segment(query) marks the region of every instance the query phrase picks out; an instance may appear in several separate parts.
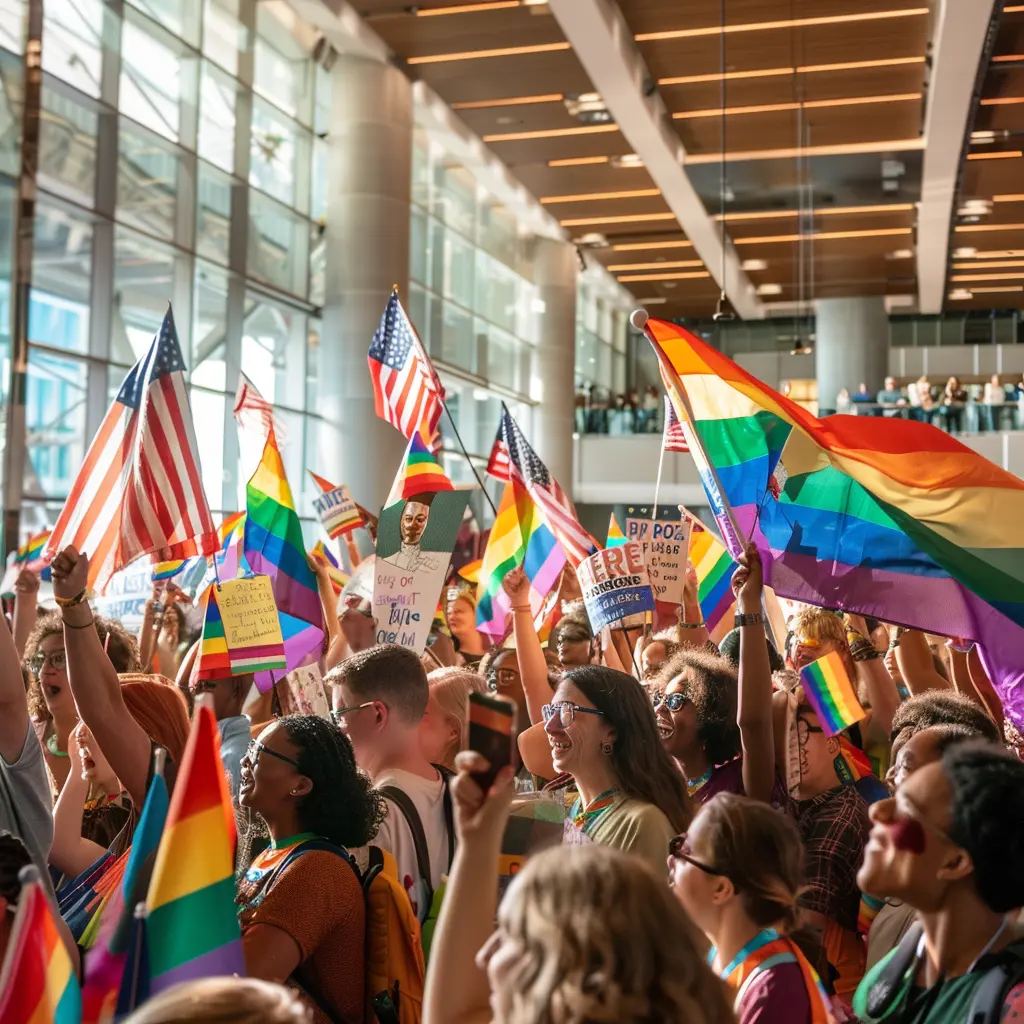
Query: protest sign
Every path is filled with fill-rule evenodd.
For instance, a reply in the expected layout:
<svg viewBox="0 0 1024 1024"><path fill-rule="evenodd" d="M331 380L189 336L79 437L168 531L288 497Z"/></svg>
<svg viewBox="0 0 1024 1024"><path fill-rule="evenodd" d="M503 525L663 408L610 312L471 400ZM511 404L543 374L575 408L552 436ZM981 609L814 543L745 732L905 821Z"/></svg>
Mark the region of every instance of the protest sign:
<svg viewBox="0 0 1024 1024"><path fill-rule="evenodd" d="M579 564L577 572L588 617L595 633L607 626L636 624L632 618L654 610L654 599L640 543L633 541L597 553Z"/></svg>
<svg viewBox="0 0 1024 1024"><path fill-rule="evenodd" d="M135 561L112 576L106 586L103 594L94 598L93 603L97 613L108 618L118 620L129 631L136 632L142 628L146 603L153 595L153 564L144 558Z"/></svg>
<svg viewBox="0 0 1024 1024"><path fill-rule="evenodd" d="M691 525L689 520L675 521L626 518L626 538L641 544L652 590L657 601L677 605L682 603Z"/></svg>
<svg viewBox="0 0 1024 1024"><path fill-rule="evenodd" d="M330 720L330 701L318 666L316 663L293 670L275 686L280 701L282 714L314 715Z"/></svg>
<svg viewBox="0 0 1024 1024"><path fill-rule="evenodd" d="M270 577L262 575L225 581L215 587L231 673L235 675L251 672L282 670L286 667L283 635Z"/></svg>
<svg viewBox="0 0 1024 1024"><path fill-rule="evenodd" d="M417 494L413 497L393 503L382 511L379 522L374 575L372 612L376 621L376 641L402 644L420 654L424 649L448 570L451 556L469 498L465 491L441 491Z"/></svg>
<svg viewBox="0 0 1024 1024"><path fill-rule="evenodd" d="M313 500L314 508L325 530L332 539L366 524L362 514L346 486L342 485L325 491Z"/></svg>

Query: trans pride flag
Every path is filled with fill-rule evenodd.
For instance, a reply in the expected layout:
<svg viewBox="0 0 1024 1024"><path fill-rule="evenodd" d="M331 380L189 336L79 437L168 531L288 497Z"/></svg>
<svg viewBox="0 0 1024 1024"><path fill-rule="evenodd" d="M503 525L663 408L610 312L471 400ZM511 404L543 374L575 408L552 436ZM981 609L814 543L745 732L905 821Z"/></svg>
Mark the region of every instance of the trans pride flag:
<svg viewBox="0 0 1024 1024"><path fill-rule="evenodd" d="M662 375L689 439L711 505L732 554L737 557L747 536L758 546L767 582L780 595L824 607L839 608L910 627L978 642L1007 712L1019 726L1024 726L1024 670L1024 557L1019 530L1024 518L1024 481L990 463L952 437L931 426L910 421L864 417L834 416L819 420L796 403L770 389L712 347L677 325L651 318L644 328L660 360Z"/></svg>

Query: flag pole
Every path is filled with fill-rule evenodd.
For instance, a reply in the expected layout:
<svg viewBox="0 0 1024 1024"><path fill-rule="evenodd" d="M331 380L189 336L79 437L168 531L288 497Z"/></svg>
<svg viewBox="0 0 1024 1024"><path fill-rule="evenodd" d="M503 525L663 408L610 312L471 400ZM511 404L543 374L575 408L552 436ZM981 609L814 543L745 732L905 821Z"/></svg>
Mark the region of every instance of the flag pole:
<svg viewBox="0 0 1024 1024"><path fill-rule="evenodd" d="M663 432L662 442L659 460L654 498L654 504L652 509L651 520L653 523L657 518L657 513L663 469L665 449L664 440L664 434Z"/></svg>
<svg viewBox="0 0 1024 1024"><path fill-rule="evenodd" d="M484 483L479 474L463 442L451 413L446 402L442 397L441 403L444 410L447 415L456 439L466 459L473 474L481 488L484 496L490 506L495 517L497 517L497 509L492 499L486 490Z"/></svg>

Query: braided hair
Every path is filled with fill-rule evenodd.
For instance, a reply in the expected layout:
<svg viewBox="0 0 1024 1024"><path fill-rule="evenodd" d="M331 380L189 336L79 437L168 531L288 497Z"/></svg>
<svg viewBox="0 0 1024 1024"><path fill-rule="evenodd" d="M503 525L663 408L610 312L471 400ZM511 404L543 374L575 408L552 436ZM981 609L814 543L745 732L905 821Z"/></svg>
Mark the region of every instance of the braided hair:
<svg viewBox="0 0 1024 1024"><path fill-rule="evenodd" d="M12 908L17 905L21 888L18 877L21 870L33 862L23 842L8 831L0 831L0 895Z"/></svg>
<svg viewBox="0 0 1024 1024"><path fill-rule="evenodd" d="M338 845L349 848L361 847L372 841L387 813L384 798L374 789L368 776L357 768L350 740L327 719L309 715L288 715L279 720L297 751L298 771L311 780L312 788L298 806L298 816L302 830L312 832Z"/></svg>

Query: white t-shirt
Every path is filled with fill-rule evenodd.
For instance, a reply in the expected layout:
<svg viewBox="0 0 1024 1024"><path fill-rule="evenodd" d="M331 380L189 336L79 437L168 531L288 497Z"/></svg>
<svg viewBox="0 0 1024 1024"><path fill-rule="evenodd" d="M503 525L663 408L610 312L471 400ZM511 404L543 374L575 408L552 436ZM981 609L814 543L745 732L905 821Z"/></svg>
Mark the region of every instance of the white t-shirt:
<svg viewBox="0 0 1024 1024"><path fill-rule="evenodd" d="M393 787L401 790L410 798L420 817L426 839L431 871L430 887L436 890L450 870L449 857L449 839L444 810L444 782L439 775L432 781L403 770L391 770L374 779L376 788ZM426 888L419 875L414 841L411 831L401 810L387 799L388 812L373 844L390 852L396 860L399 877L407 890L414 911L422 923L429 911Z"/></svg>

